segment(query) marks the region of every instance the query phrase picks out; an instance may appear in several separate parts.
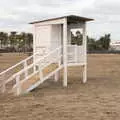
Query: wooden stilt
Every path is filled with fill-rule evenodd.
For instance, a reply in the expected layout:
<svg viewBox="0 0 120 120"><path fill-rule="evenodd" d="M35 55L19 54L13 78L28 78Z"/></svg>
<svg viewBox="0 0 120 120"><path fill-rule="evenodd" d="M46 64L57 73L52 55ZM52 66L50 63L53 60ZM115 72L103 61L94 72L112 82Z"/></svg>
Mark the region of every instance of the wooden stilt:
<svg viewBox="0 0 120 120"><path fill-rule="evenodd" d="M87 65L84 65L83 68L83 83L86 83L87 81Z"/></svg>
<svg viewBox="0 0 120 120"><path fill-rule="evenodd" d="M63 86L66 87L67 87L67 19L66 17L63 25L63 59L64 71L64 75Z"/></svg>
<svg viewBox="0 0 120 120"><path fill-rule="evenodd" d="M54 81L57 82L59 80L60 76L60 71L56 72L56 73L54 77Z"/></svg>
<svg viewBox="0 0 120 120"><path fill-rule="evenodd" d="M87 45L86 32L86 23L84 23L83 30L83 38L84 52L84 59L85 65L83 67L83 83L86 83L87 81Z"/></svg>

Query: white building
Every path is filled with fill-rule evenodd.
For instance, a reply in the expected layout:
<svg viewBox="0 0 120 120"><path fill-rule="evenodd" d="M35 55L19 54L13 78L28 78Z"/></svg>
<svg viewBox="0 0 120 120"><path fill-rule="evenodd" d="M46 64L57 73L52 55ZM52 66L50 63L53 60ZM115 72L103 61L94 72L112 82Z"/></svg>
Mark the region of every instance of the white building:
<svg viewBox="0 0 120 120"><path fill-rule="evenodd" d="M83 82L85 83L87 80L87 59L86 36L86 22L89 21L93 20L93 19L72 15L68 16L66 16L55 18L45 20L41 21L37 21L30 23L34 25L34 35L33 46L34 54L38 52L44 55L50 53L50 51L52 51L60 47L61 47L60 51L60 55L62 55L62 59L57 60L60 61L61 65L63 64L64 72L64 81L63 85L66 86L67 86L67 66L74 66L76 65L83 66ZM80 46L75 45L71 45L71 29L82 29L83 37L83 44ZM37 56L36 55L35 60L39 59L40 56ZM55 55L54 58L56 55L55 53ZM58 56L58 53L57 54Z"/></svg>
<svg viewBox="0 0 120 120"><path fill-rule="evenodd" d="M111 42L110 45L110 50L119 51L120 51L120 42Z"/></svg>
<svg viewBox="0 0 120 120"><path fill-rule="evenodd" d="M4 71L0 74L0 78L3 81L1 85L2 87L2 92L5 92L7 88L6 85L10 82L12 81L14 85L10 88L17 93L17 95L28 92L34 89L45 81L52 77L56 81L60 80L59 79L60 70L64 69L63 70L63 86L67 87L68 75L67 76L68 70L68 66L81 66L83 69L83 83L86 83L87 79L87 49L86 28L86 23L87 21L91 21L94 19L91 19L83 17L71 15L69 16L65 16L57 18L50 19L39 21L32 22L34 29L33 51L33 55L20 62ZM79 45L72 45L71 42L71 30L73 30L74 29L82 29L83 39L82 45L78 46ZM46 67L49 67L49 65L58 65L52 71L48 72L48 74L44 76L44 71ZM22 65L23 66L20 70L16 72L14 72L17 68L21 66ZM13 71L13 73L14 74L7 74L11 72ZM38 79L34 79L37 77L38 75ZM13 82L15 80L17 82Z"/></svg>

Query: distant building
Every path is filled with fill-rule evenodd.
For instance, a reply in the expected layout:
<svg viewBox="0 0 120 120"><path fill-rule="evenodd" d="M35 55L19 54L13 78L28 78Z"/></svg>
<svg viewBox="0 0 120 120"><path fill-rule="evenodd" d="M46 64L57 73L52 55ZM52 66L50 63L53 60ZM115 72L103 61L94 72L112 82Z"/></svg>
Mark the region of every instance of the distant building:
<svg viewBox="0 0 120 120"><path fill-rule="evenodd" d="M111 42L110 45L110 50L119 51L120 51L120 41L116 42Z"/></svg>

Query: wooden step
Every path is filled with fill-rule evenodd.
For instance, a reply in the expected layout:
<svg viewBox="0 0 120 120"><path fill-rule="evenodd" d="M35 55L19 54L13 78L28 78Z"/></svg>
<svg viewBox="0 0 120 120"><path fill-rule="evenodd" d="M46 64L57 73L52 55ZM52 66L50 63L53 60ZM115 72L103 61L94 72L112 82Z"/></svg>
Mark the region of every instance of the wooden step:
<svg viewBox="0 0 120 120"><path fill-rule="evenodd" d="M21 80L21 87L20 85L21 89L21 93L25 93L27 89L28 89L33 85L39 81L40 81L40 77L39 72L33 76L29 79L23 82ZM43 78L44 78L49 74L54 71L58 68L58 64L52 64L47 67L43 69ZM16 85L12 91L15 93L16 93L17 89L17 87Z"/></svg>

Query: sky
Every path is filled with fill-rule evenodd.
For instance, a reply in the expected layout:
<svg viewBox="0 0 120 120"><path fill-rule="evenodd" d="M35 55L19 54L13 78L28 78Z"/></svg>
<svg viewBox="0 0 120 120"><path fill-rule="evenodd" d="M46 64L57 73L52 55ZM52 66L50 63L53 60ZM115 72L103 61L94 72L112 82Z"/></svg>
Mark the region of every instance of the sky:
<svg viewBox="0 0 120 120"><path fill-rule="evenodd" d="M43 19L50 18L67 15L77 15L92 18L95 20L93 21L88 23L87 26L87 32L89 36L97 39L101 36L102 36L106 33L110 33L111 35L112 41L120 41L120 0L0 0L0 31L10 32L11 31L15 31L22 32L20 31L32 32L32 25L28 24L30 22L37 20L41 20Z"/></svg>

